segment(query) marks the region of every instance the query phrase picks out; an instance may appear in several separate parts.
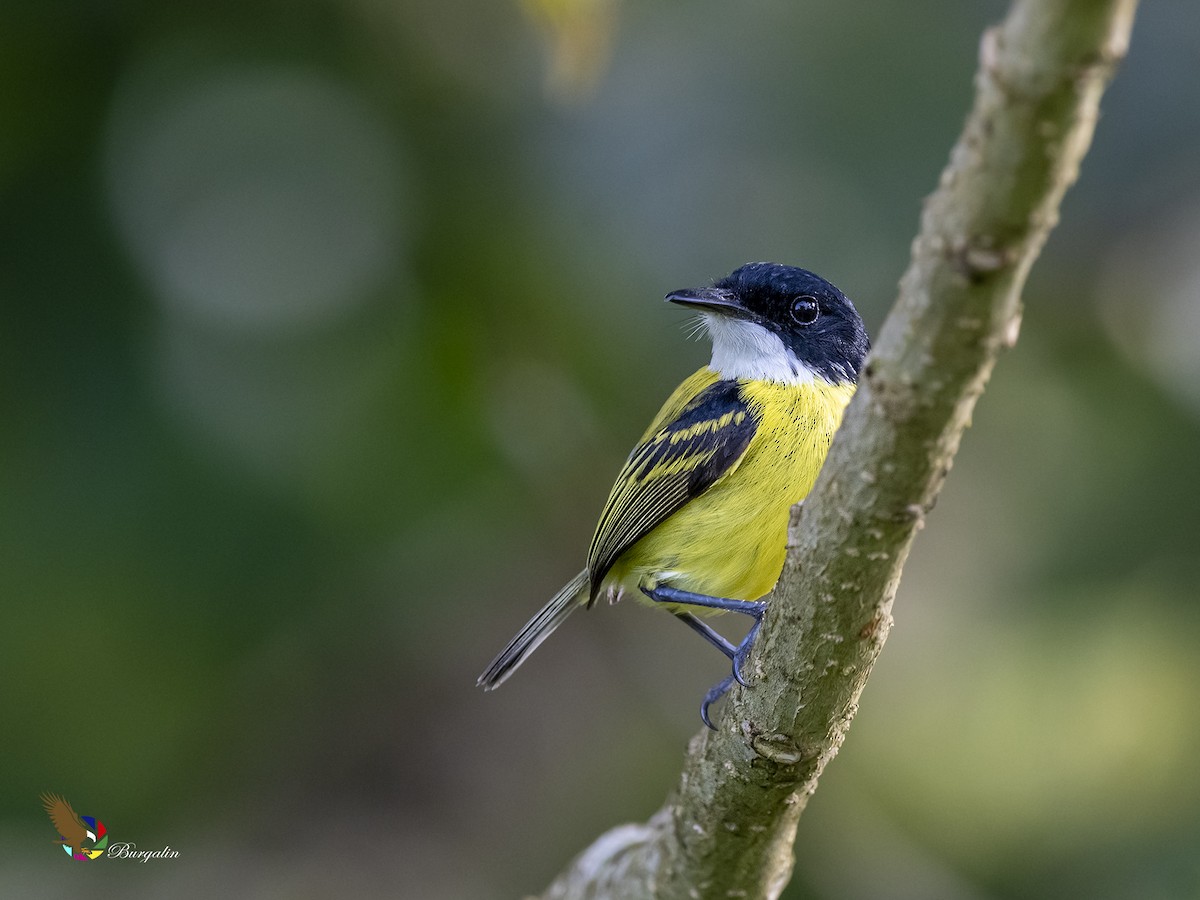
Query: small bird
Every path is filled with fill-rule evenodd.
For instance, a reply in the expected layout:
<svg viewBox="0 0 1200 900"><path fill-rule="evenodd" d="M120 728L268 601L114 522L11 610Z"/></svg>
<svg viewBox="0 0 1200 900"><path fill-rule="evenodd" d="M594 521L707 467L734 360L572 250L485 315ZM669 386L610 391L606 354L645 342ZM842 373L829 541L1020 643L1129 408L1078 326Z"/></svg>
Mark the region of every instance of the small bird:
<svg viewBox="0 0 1200 900"><path fill-rule="evenodd" d="M743 667L760 628L768 595L778 579L784 562L789 509L806 496L814 484L870 346L863 323L850 300L832 284L808 270L761 261L745 265L706 288L671 291L665 300L696 310L712 342L711 362L684 380L665 403L622 467L602 512L588 552L586 568L564 586L510 641L477 680L485 691L498 687L578 606L591 607L601 595L614 604L627 593L668 610L731 659L732 673L707 692L701 707L701 720L714 729L708 709L737 681L747 686ZM754 620L741 643L733 644L700 618L726 612L744 613Z"/></svg>

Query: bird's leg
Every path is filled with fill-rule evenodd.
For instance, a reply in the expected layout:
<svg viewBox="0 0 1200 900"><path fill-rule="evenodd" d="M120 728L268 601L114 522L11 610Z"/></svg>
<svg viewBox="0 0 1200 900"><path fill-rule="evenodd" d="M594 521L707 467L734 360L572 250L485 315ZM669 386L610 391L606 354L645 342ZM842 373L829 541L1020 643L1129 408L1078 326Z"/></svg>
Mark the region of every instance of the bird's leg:
<svg viewBox="0 0 1200 900"><path fill-rule="evenodd" d="M729 641L704 622L692 614L685 611L675 611L674 615L698 633L730 659L734 658L737 648Z"/></svg>
<svg viewBox="0 0 1200 900"><path fill-rule="evenodd" d="M732 660L732 676L725 679L708 692L702 705L701 714L706 726L713 727L708 715L708 707L728 690L734 678L745 687L749 684L743 674L742 669L760 629L767 603L761 600L751 601L716 597L681 590L664 585L652 587L642 586L642 590L651 600L661 603L669 603L743 613L752 617L754 621L749 632L738 645L734 645L692 614L685 612L675 612L677 616Z"/></svg>
<svg viewBox="0 0 1200 900"><path fill-rule="evenodd" d="M651 588L643 587L643 592L656 602L680 604L747 614L755 620L746 637L735 647L705 624L689 614L687 623L732 659L734 676L742 686L750 686L741 671L757 636L767 604L763 600L749 601L715 597L681 590L662 585ZM725 648L732 648L732 654Z"/></svg>

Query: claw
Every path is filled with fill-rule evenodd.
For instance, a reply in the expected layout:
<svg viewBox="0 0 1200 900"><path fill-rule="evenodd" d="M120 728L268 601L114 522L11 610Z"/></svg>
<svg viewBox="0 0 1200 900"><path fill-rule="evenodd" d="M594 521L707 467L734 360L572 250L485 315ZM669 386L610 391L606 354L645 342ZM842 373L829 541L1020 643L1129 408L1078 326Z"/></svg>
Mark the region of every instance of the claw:
<svg viewBox="0 0 1200 900"><path fill-rule="evenodd" d="M726 677L720 682L708 691L702 703L700 712L702 720L706 726L715 731L716 727L712 722L709 716L709 707L723 696L730 688L733 682L733 676L731 675Z"/></svg>
<svg viewBox="0 0 1200 900"><path fill-rule="evenodd" d="M739 684L748 687L750 683L743 674L743 667L751 651L762 621L762 612L755 616L755 621L747 635L738 646L732 658L732 671Z"/></svg>
<svg viewBox="0 0 1200 900"><path fill-rule="evenodd" d="M745 655L739 653L735 658L733 662L733 676L739 684L745 687L749 687L752 683L748 680L743 673L742 668L745 659Z"/></svg>

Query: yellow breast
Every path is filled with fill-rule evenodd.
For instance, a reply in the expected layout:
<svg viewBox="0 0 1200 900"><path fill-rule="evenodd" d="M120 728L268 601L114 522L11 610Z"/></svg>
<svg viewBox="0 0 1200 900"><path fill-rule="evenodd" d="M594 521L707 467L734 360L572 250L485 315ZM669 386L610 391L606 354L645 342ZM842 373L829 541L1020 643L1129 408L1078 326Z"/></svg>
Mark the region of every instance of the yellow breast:
<svg viewBox="0 0 1200 900"><path fill-rule="evenodd" d="M808 384L788 385L759 381L740 381L740 391L760 424L740 462L700 496L693 499L622 554L604 580L604 589L631 593L645 600L638 586L665 583L674 587L717 597L752 600L767 594L778 579L786 552L786 533L790 507L805 497L813 485L855 386L850 383L835 386L818 379Z"/></svg>

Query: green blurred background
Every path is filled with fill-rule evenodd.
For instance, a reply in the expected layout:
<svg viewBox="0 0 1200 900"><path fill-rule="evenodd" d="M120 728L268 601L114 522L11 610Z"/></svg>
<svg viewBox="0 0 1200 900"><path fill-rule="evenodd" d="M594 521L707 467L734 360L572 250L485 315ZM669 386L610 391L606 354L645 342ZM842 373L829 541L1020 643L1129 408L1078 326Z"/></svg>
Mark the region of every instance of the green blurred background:
<svg viewBox="0 0 1200 900"><path fill-rule="evenodd" d="M723 673L721 658L670 619L633 604L576 617L500 693L482 695L474 677L524 619L579 567L595 516L623 455L673 384L707 358L660 297L762 258L807 265L842 286L877 331L905 266L922 196L931 190L968 106L980 32L1005 11L1003 2L604 3L386 2L47 3L0 6L0 596L0 747L0 897L507 898L538 890L602 829L652 813L674 782L702 692ZM917 542L895 605L896 624L848 741L801 822L791 898L1179 898L1200 896L1200 608L1200 6L1167 0L1143 6L1130 56L1106 100L1095 146L1029 285L1022 342L1000 365L938 506ZM141 849L178 848L177 861L70 863L57 849L36 795L55 790Z"/></svg>

